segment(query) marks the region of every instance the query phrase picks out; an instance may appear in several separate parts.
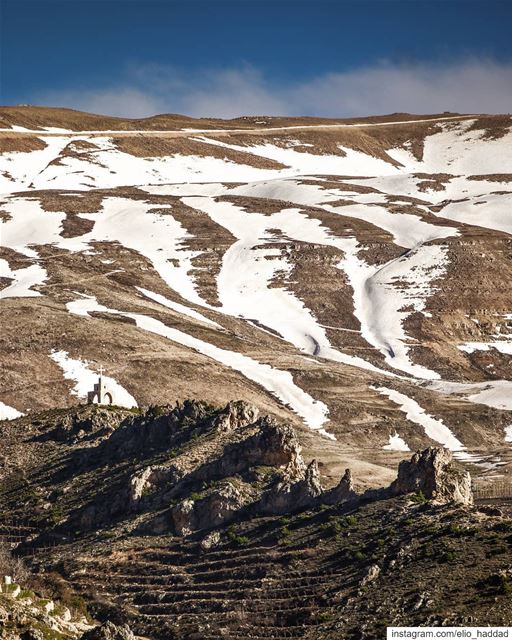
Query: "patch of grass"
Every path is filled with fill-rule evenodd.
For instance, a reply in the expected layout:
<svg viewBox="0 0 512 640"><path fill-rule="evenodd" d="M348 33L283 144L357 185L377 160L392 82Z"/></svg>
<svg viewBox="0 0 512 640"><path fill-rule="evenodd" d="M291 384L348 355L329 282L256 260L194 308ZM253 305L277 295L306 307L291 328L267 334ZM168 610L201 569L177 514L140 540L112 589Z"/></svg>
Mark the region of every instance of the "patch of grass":
<svg viewBox="0 0 512 640"><path fill-rule="evenodd" d="M115 532L111 531L106 531L104 532L103 533L103 537L107 539L113 539L117 537L117 535Z"/></svg>
<svg viewBox="0 0 512 640"><path fill-rule="evenodd" d="M201 494L197 492L194 492L190 494L190 499L194 502L201 500L202 498Z"/></svg>
<svg viewBox="0 0 512 640"><path fill-rule="evenodd" d="M357 548L353 546L349 546L345 549L345 553L347 557L351 560L355 560L356 561L361 562L366 559L366 555L362 550Z"/></svg>
<svg viewBox="0 0 512 640"><path fill-rule="evenodd" d="M423 530L423 534L427 536L438 536L440 532L439 527L435 525L429 525Z"/></svg>
<svg viewBox="0 0 512 640"><path fill-rule="evenodd" d="M509 552L509 550L507 546L503 545L499 545L492 548L487 552L486 556L489 558L498 555L504 554Z"/></svg>
<svg viewBox="0 0 512 640"><path fill-rule="evenodd" d="M269 466L265 466L261 465L256 467L255 470L258 475L263 477L266 478L271 476L274 475L275 471L274 467Z"/></svg>
<svg viewBox="0 0 512 640"><path fill-rule="evenodd" d="M164 407L156 405L154 405L148 408L147 414L153 418L157 418L162 416L166 413L166 409Z"/></svg>
<svg viewBox="0 0 512 640"><path fill-rule="evenodd" d="M152 486L148 485L147 486L143 488L141 495L142 498L145 498L152 494L154 488Z"/></svg>
<svg viewBox="0 0 512 640"><path fill-rule="evenodd" d="M291 535L292 532L290 530L287 526L282 526L280 530L279 531L278 538L279 544L283 545L287 545L292 544Z"/></svg>

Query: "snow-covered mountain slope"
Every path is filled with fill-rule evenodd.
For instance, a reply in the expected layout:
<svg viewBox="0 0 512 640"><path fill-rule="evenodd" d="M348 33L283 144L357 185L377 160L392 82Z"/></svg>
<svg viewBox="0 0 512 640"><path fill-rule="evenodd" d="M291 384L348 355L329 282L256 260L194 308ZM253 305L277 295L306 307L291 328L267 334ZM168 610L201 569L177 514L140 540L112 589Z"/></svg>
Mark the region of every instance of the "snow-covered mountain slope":
<svg viewBox="0 0 512 640"><path fill-rule="evenodd" d="M342 465L349 456L371 477L377 468L392 465L407 451L436 441L459 452L459 458L497 473L496 455L506 462L512 411L512 118L473 116L390 117L347 122L244 118L234 122L198 121L172 116L133 122L31 107L0 110L0 186L2 317L0 398L3 415L76 402L102 363L128 405L158 403L194 396L214 402L241 397L294 422L303 432L304 443L319 457Z"/></svg>

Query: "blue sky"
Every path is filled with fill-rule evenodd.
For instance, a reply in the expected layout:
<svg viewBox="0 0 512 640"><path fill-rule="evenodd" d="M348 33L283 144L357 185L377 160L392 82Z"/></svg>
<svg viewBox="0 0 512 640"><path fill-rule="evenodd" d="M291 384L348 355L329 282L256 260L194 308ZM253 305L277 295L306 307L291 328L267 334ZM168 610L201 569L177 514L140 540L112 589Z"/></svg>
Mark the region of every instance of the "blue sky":
<svg viewBox="0 0 512 640"><path fill-rule="evenodd" d="M447 110L501 112L512 111L512 0L315 0L1 0L0 103L5 104L27 103L66 106L136 117L163 111L228 117L247 114L361 115L397 111L431 112Z"/></svg>

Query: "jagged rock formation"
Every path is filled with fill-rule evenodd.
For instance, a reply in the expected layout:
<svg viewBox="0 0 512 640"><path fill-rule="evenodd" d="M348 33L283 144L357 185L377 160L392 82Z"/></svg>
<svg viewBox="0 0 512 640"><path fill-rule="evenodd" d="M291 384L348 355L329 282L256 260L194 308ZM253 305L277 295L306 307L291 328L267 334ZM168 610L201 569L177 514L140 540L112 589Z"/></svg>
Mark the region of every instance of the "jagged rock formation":
<svg viewBox="0 0 512 640"><path fill-rule="evenodd" d="M351 471L347 469L337 486L327 489L323 487L316 459L306 464L295 430L289 425L279 423L269 416L260 417L256 408L245 402L231 402L221 411L200 402L187 401L174 407L153 407L137 413L103 409L80 409L73 415L58 414L50 423L51 427L36 437L40 441L74 444L69 460L59 473L59 480L69 484L69 480L88 479L108 471L110 480L101 487L77 488L81 497L60 527L66 530L90 530L116 519L124 519L135 513L141 518L140 526L147 532L162 533L169 531L184 535L221 526L244 517L285 514L318 505L357 502L361 497L355 490ZM364 493L364 500L422 491L426 498L442 502L471 503L470 477L453 466L451 453L446 450L431 448L400 464L398 479L388 488ZM44 504L36 504L34 511L44 517L51 511L58 492L53 491ZM60 436L64 425L68 425L74 436L63 440ZM65 504L68 495L63 491L58 505ZM82 432L90 434L85 438L76 436Z"/></svg>
<svg viewBox="0 0 512 640"><path fill-rule="evenodd" d="M325 492L322 498L323 502L327 504L333 504L353 500L357 497L353 482L352 473L350 469L346 469L344 474L339 483L329 491Z"/></svg>
<svg viewBox="0 0 512 640"><path fill-rule="evenodd" d="M268 489L263 496L259 507L262 513L276 515L311 507L323 494L323 489L321 485L317 462L313 460L306 468L300 458L301 465L290 465L285 471Z"/></svg>
<svg viewBox="0 0 512 640"><path fill-rule="evenodd" d="M390 492L395 495L407 494L421 491L425 497L440 504L449 503L471 504L473 500L471 486L471 478L470 473L454 466L453 455L448 449L431 447L421 452L415 453L410 461L404 461L400 463L397 478L390 487Z"/></svg>

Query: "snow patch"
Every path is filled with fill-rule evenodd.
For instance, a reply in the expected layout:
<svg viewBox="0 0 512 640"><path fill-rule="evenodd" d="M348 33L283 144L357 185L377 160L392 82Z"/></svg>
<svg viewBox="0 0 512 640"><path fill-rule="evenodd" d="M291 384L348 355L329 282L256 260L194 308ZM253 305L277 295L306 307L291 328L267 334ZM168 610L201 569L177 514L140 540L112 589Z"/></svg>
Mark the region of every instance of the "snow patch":
<svg viewBox="0 0 512 640"><path fill-rule="evenodd" d="M384 450L409 452L410 449L406 442L402 439L396 431L394 435L389 435L389 443L383 446Z"/></svg>
<svg viewBox="0 0 512 640"><path fill-rule="evenodd" d="M20 412L11 406L7 405L0 401L0 420L11 420L15 419L24 415L24 414Z"/></svg>
<svg viewBox="0 0 512 640"><path fill-rule="evenodd" d="M391 374L378 368L361 358L344 354L331 346L325 331L311 312L293 292L283 288L270 285L277 275L289 274L292 267L280 249L273 249L271 245L280 239L275 237L275 229L279 229L283 236L295 240L332 246L343 250L354 245L353 239L342 239L332 235L321 225L320 221L302 214L299 209L291 208L267 215L246 211L237 205L227 202L216 202L213 198L203 197L182 198L185 204L207 213L214 222L226 228L238 239L224 254L221 270L217 280L219 296L223 312L249 320L256 320L259 325L270 328L304 353L321 357L387 375Z"/></svg>
<svg viewBox="0 0 512 640"><path fill-rule="evenodd" d="M435 381L426 383L429 388L448 395L459 395L471 402L482 404L498 409L505 410L512 410L512 381L506 380L498 380L478 383L461 383L445 381Z"/></svg>
<svg viewBox="0 0 512 640"><path fill-rule="evenodd" d="M186 315L201 322L205 323L217 328L221 328L221 326L217 323L187 306L173 301L162 295L137 286L135 288L146 297L178 313Z"/></svg>
<svg viewBox="0 0 512 640"><path fill-rule="evenodd" d="M470 354L476 351L488 351L493 348L500 352L504 354L512 355L512 335L510 341L500 340L502 341L484 342L468 342L458 346L458 349L466 353Z"/></svg>
<svg viewBox="0 0 512 640"><path fill-rule="evenodd" d="M408 354L410 340L403 327L404 320L413 312L423 311L427 299L434 291L431 282L445 273L447 261L446 248L441 245L420 245L403 256L380 267L369 266L357 256L357 249L364 248L355 243L341 264L347 275L354 292L354 300L355 314L361 323L361 335L385 355L385 361L392 367L419 378L426 379L436 379L440 377L438 373L411 361Z"/></svg>
<svg viewBox="0 0 512 640"><path fill-rule="evenodd" d="M14 270L11 270L7 261L0 258L0 277L12 278L13 282L0 291L0 299L20 297L37 297L42 295L41 293L32 289L33 286L42 284L46 280L48 275L45 269L36 263L28 267Z"/></svg>
<svg viewBox="0 0 512 640"><path fill-rule="evenodd" d="M462 451L466 448L455 436L442 420L434 418L430 415L413 399L395 390L384 387L372 387L380 394L386 396L393 402L399 406L400 410L404 412L408 420L423 427L425 434L432 440L453 451Z"/></svg>

